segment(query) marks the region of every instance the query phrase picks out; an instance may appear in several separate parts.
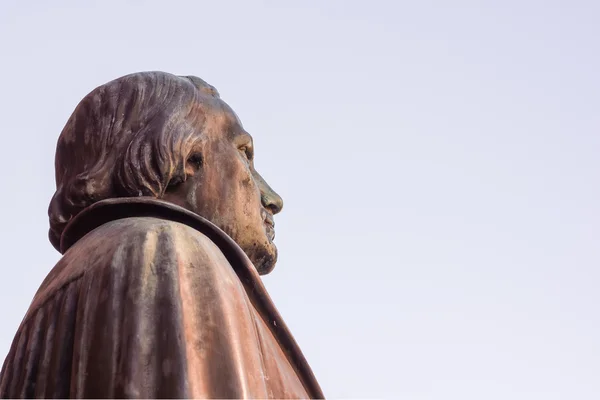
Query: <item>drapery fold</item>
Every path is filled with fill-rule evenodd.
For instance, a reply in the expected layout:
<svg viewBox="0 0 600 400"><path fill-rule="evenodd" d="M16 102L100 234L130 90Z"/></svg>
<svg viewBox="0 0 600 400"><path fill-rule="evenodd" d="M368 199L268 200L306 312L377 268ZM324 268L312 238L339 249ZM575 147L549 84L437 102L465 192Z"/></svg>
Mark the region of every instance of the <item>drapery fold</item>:
<svg viewBox="0 0 600 400"><path fill-rule="evenodd" d="M245 255L218 229L195 215L155 200L107 201L84 214L70 232L76 232L63 257L42 284L16 335L0 375L0 394L3 398L26 397L61 398L311 398L323 397L312 372Z"/></svg>

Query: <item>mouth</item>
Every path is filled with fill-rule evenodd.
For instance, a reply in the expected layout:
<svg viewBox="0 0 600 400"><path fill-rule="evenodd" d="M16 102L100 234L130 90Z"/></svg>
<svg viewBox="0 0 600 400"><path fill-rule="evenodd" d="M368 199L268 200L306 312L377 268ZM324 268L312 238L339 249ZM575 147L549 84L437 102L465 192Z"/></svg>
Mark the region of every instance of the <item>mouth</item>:
<svg viewBox="0 0 600 400"><path fill-rule="evenodd" d="M263 211L263 216L266 233L268 238L271 242L274 240L275 236L275 225L273 217L269 212Z"/></svg>

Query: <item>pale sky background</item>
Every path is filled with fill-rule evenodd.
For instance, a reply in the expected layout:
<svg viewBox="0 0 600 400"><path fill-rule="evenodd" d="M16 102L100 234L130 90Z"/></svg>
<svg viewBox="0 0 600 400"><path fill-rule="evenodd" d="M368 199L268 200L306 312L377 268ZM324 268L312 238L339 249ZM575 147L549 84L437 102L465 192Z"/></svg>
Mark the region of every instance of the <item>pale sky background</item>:
<svg viewBox="0 0 600 400"><path fill-rule="evenodd" d="M314 1L1 1L0 6L0 105L3 152L0 162L3 191L1 199L0 359L4 356L37 288L59 257L47 239L47 207L54 190L53 160L57 137L77 103L95 87L127 73L150 70L196 75L215 85L255 139L257 168L285 200L284 210L276 219L280 263L264 281L329 398L474 399L600 399L600 186L600 1Z"/></svg>

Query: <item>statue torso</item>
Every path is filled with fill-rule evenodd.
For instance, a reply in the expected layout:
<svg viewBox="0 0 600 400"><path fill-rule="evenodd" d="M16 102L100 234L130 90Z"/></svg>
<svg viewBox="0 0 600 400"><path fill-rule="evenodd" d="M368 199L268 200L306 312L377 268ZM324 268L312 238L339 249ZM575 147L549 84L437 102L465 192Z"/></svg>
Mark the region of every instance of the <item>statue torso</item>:
<svg viewBox="0 0 600 400"><path fill-rule="evenodd" d="M114 205L87 217L87 230L76 227L70 230L71 238L63 240L69 248L41 286L20 328L4 365L0 382L0 394L4 397L30 396L53 397L147 397L294 398L322 397L319 387L301 353L248 261L215 227L197 218L195 223L185 223L186 218L177 207L169 212L177 218L140 211L135 216ZM109 216L117 210L121 217L115 219Z"/></svg>

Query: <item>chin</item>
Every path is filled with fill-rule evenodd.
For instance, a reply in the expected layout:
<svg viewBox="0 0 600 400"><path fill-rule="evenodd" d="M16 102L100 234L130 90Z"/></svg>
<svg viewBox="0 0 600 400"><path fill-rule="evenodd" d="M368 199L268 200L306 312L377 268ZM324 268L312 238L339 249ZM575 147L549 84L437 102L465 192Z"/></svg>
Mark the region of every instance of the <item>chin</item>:
<svg viewBox="0 0 600 400"><path fill-rule="evenodd" d="M273 271L276 264L278 254L277 248L273 243L269 241L267 245L255 250L249 257L255 267L257 271L260 275L264 275L268 274Z"/></svg>

